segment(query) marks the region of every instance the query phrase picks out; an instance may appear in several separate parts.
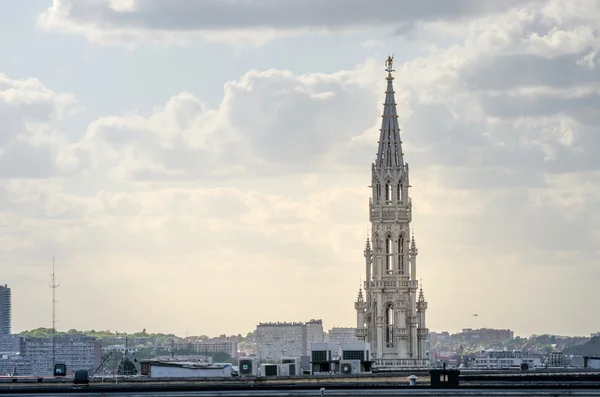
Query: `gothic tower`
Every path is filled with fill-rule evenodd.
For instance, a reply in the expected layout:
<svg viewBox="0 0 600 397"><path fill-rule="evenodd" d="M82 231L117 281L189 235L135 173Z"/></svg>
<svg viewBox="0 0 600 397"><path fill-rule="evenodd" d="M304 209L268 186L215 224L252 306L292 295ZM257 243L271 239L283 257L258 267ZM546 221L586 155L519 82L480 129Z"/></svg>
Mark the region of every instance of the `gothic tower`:
<svg viewBox="0 0 600 397"><path fill-rule="evenodd" d="M393 86L393 58L389 56L386 62L387 86L377 155L372 168L372 195L369 201L369 210L371 226L371 238L367 240L364 253L366 264L365 294L360 290L355 306L357 313L357 337L370 343L373 357L377 364L389 366L418 366L426 364L426 339L428 332L425 321L425 314L427 306L422 290L417 297L419 285L417 278L417 265L416 260L418 252L414 238L411 234L410 225L412 214L412 204L409 195L409 166L404 161Z"/></svg>

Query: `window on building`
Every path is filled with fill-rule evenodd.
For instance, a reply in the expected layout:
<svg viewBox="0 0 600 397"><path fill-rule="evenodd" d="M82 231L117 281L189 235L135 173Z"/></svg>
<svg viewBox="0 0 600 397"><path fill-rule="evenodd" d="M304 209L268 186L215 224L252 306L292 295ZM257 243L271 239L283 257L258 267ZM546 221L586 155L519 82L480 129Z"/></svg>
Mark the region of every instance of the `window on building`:
<svg viewBox="0 0 600 397"><path fill-rule="evenodd" d="M388 274L392 274L393 272L393 244L391 236L386 237L386 273Z"/></svg>
<svg viewBox="0 0 600 397"><path fill-rule="evenodd" d="M405 272L404 253L404 238L402 234L399 238L398 243L398 252L399 262L398 260L399 266L399 270L400 274Z"/></svg>
<svg viewBox="0 0 600 397"><path fill-rule="evenodd" d="M397 199L399 203L402 203L403 201L403 184L401 183L400 182L397 186Z"/></svg>
<svg viewBox="0 0 600 397"><path fill-rule="evenodd" d="M394 312L392 304L389 304L386 308L385 316L386 330L386 341L387 347L394 347L394 334L393 330L394 326Z"/></svg>

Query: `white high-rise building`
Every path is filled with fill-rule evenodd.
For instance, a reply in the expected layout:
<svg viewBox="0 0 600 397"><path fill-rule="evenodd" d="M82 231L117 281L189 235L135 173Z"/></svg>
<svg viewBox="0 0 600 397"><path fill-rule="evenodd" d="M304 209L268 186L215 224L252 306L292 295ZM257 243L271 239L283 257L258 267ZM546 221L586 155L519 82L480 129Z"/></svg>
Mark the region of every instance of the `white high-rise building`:
<svg viewBox="0 0 600 397"><path fill-rule="evenodd" d="M360 289L355 306L357 313L356 338L370 343L376 366L406 366L417 367L427 365L426 354L426 339L428 332L425 319L427 306L422 289L417 293L419 286L417 275L417 248L413 234L411 239L410 223L412 218L412 204L409 195L409 166L404 160L393 86L393 57L387 57L387 86L377 155L372 167L372 196L369 202L371 229L371 238L367 240L364 254L366 261L365 295Z"/></svg>
<svg viewBox="0 0 600 397"><path fill-rule="evenodd" d="M0 335L11 335L11 289L6 285L0 285Z"/></svg>

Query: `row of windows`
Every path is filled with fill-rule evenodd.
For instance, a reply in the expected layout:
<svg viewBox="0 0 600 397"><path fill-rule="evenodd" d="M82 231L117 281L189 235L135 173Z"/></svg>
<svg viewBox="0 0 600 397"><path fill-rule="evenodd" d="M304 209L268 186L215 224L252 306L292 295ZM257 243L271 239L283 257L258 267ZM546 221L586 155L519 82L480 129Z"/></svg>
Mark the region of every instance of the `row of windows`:
<svg viewBox="0 0 600 397"><path fill-rule="evenodd" d="M385 185L385 190L382 192L381 186L378 182L375 187L375 198L377 203L381 202L383 193L385 199L385 203L389 205L393 203L394 199L400 203L404 201L404 188L402 182L394 186L388 181ZM393 194L395 189L395 195Z"/></svg>

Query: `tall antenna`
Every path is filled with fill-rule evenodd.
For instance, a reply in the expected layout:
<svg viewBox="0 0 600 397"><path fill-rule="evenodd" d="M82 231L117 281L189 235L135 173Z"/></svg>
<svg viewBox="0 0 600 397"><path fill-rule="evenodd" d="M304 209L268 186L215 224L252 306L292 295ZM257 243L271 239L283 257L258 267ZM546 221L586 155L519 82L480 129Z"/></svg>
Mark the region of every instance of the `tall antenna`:
<svg viewBox="0 0 600 397"><path fill-rule="evenodd" d="M55 344L56 322L56 303L58 302L56 299L56 289L59 285L55 278L55 265L54 256L53 254L52 270L51 277L51 281L49 286L52 290L52 368L56 364L55 359Z"/></svg>

